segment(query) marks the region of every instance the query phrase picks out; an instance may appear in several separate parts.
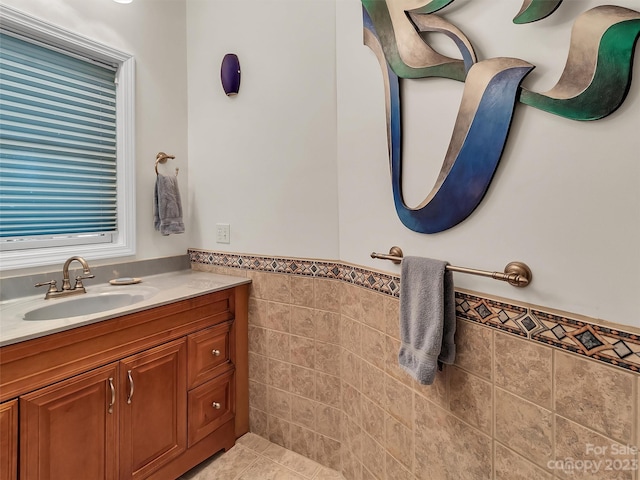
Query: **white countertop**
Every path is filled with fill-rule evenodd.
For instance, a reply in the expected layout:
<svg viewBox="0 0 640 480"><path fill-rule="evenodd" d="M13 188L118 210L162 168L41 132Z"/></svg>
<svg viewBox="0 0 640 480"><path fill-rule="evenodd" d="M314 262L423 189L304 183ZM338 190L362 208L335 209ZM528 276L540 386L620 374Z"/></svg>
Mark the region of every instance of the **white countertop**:
<svg viewBox="0 0 640 480"><path fill-rule="evenodd" d="M185 270L140 278L141 282L136 284L115 286L108 284L91 285L91 280L84 280L87 293L61 298L44 300L44 293L0 302L0 347L109 319L217 291L233 287L251 282L248 278ZM117 292L139 295L140 300L133 304L102 312L47 320L25 320L25 314L36 309L79 299L83 297L95 298Z"/></svg>

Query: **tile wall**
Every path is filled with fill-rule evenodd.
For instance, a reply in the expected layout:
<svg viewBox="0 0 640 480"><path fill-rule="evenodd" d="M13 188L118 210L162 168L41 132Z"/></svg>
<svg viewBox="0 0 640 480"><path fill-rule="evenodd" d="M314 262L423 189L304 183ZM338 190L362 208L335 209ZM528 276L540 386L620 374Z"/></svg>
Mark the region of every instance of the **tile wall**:
<svg viewBox="0 0 640 480"><path fill-rule="evenodd" d="M572 478L640 480L636 447L640 433L640 377L638 373L640 342L637 334L516 304L505 303L464 292L456 292L458 319L456 338L457 354L455 365L445 367L432 386L420 386L397 366L399 278L353 266L302 259L277 259L190 250L193 269L251 277L253 283L250 299L250 411L251 431L341 472L349 480L435 480L454 479L539 480Z"/></svg>

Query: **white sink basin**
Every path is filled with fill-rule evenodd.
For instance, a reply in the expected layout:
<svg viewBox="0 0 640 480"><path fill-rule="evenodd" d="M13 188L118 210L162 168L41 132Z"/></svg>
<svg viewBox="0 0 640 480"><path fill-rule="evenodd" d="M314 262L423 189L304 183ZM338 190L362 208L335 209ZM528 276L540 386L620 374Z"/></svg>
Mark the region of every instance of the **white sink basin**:
<svg viewBox="0 0 640 480"><path fill-rule="evenodd" d="M24 315L24 320L49 320L86 315L102 312L135 304L145 299L145 296L141 294L119 293L86 296L87 294L77 297L71 298L59 303L52 303L57 301L52 299L50 304L28 311Z"/></svg>

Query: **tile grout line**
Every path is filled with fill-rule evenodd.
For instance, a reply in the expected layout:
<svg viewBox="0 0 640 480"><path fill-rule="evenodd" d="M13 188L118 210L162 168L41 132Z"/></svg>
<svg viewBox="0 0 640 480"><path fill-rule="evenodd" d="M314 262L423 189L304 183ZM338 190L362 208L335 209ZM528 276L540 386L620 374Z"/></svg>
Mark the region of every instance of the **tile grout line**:
<svg viewBox="0 0 640 480"><path fill-rule="evenodd" d="M491 391L492 399L491 426L492 448L492 462L491 469L492 478L496 478L497 440L496 441L497 434L496 429L497 423L496 414L497 416L496 403L496 354L495 343L497 332L493 331L491 337L492 346L491 355Z"/></svg>
<svg viewBox="0 0 640 480"><path fill-rule="evenodd" d="M317 462L288 448L283 447L277 444L272 444L279 446L287 451L299 456L306 460L307 460L316 464L316 470L311 477L306 477L306 475L296 471L289 467L263 454L268 448L261 452L253 451L260 456L275 464L284 468L298 475L303 477L308 480L313 478L321 468L321 465Z"/></svg>
<svg viewBox="0 0 640 480"><path fill-rule="evenodd" d="M239 445L246 450L250 452L252 452L256 454L256 458L248 465L236 475L233 480L237 480L241 478L241 476L249 470L251 466L255 464L259 457L259 453L252 448L242 444L240 444L236 442L234 446Z"/></svg>
<svg viewBox="0 0 640 480"><path fill-rule="evenodd" d="M556 401L557 387L556 362L557 362L557 351L552 348L551 357L551 407L550 409L552 413L552 436L553 440L552 449L552 460L557 461L557 438L558 434L557 427L557 418L558 418ZM555 472L551 472L552 476L557 478L558 476Z"/></svg>
<svg viewBox="0 0 640 480"><path fill-rule="evenodd" d="M258 455L254 460L241 471L238 474L233 480L239 480L242 476L245 473L256 463L259 457ZM252 450L252 451L254 450L250 449L248 450Z"/></svg>

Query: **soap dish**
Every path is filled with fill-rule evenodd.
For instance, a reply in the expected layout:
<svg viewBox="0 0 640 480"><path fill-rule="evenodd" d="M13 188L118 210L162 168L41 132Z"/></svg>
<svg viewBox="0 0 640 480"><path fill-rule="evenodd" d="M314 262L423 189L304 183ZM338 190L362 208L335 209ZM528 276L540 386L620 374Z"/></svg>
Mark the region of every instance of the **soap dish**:
<svg viewBox="0 0 640 480"><path fill-rule="evenodd" d="M140 283L142 280L139 278L125 277L121 277L123 278L118 278L110 280L109 283L112 285L128 285Z"/></svg>

